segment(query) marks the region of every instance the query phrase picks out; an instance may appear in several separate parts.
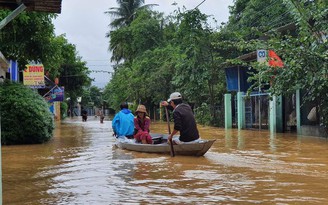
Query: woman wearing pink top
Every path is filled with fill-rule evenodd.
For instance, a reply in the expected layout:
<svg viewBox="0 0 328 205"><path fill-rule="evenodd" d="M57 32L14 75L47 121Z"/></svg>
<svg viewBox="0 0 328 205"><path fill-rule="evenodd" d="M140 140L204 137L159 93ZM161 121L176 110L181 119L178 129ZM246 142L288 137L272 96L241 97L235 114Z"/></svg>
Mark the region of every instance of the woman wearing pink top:
<svg viewBox="0 0 328 205"><path fill-rule="evenodd" d="M137 142L141 142L143 144L152 144L152 139L149 133L150 129L150 122L151 122L145 107L144 105L139 105L135 113L137 115L134 119L134 126L135 128L134 137Z"/></svg>

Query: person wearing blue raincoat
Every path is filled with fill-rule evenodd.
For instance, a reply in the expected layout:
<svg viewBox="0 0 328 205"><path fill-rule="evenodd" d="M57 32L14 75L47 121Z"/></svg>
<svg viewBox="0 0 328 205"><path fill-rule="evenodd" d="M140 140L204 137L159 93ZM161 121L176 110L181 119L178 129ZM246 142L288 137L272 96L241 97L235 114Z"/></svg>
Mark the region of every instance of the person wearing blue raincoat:
<svg viewBox="0 0 328 205"><path fill-rule="evenodd" d="M121 110L115 115L113 120L112 121L112 127L114 132L113 136L118 137L124 136L128 138L133 138L134 128L134 116L131 111L131 110L128 109L128 104L126 103L122 103L120 106Z"/></svg>

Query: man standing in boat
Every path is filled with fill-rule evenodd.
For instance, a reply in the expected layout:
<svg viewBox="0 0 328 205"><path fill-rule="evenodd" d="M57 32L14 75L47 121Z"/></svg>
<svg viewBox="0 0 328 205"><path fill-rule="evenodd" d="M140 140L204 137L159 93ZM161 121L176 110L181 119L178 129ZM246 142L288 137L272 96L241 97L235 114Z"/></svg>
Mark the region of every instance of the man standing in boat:
<svg viewBox="0 0 328 205"><path fill-rule="evenodd" d="M177 132L180 132L180 136L179 139L173 139L173 143L178 144L180 144L186 142L191 142L199 139L199 134L195 118L191 108L188 104L182 102L182 96L179 92L175 92L170 95L170 97L167 101L163 101L161 104L168 107L169 109L173 109L174 128L172 132L169 136L168 138L168 142L170 142L175 134L177 134Z"/></svg>

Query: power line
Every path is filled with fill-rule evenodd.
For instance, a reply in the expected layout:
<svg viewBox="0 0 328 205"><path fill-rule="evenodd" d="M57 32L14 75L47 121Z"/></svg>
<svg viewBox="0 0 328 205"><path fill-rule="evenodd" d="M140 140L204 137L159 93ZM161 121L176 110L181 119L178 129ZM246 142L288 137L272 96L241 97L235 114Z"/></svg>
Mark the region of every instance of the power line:
<svg viewBox="0 0 328 205"><path fill-rule="evenodd" d="M264 13L268 13L270 12L265 12L269 9L271 9L271 7L278 5L279 2L278 1L274 1L269 5L267 6L263 9L259 11L255 12L255 16L253 13L253 16L252 16L254 20L252 24L248 26L251 27L259 23L260 22L260 18L257 17L260 17L262 14L267 15ZM245 6L245 8L244 11L246 8Z"/></svg>
<svg viewBox="0 0 328 205"><path fill-rule="evenodd" d="M259 23L260 19L261 18L256 18L262 15L260 14L265 14L267 9L272 9L270 8L276 5L278 5L279 2L277 1L272 1L272 3L271 3L265 7L260 10L257 11L252 13L253 18L254 16L254 21L249 25L248 26L248 27L252 27L257 24ZM240 29L240 21L239 23L232 26L231 28L234 29ZM245 10L249 9L249 5L246 5L244 9L243 7L243 10L239 11L239 13L244 13Z"/></svg>
<svg viewBox="0 0 328 205"><path fill-rule="evenodd" d="M111 71L99 70L90 70L91 72L98 73L105 73L112 74L115 72Z"/></svg>
<svg viewBox="0 0 328 205"><path fill-rule="evenodd" d="M108 61L109 62L111 60L105 59L107 60L103 59L105 60L101 59L98 59L94 60L96 59L93 59L89 60L84 60L87 61Z"/></svg>
<svg viewBox="0 0 328 205"><path fill-rule="evenodd" d="M197 8L205 2L207 0L204 0L196 6L193 10Z"/></svg>
<svg viewBox="0 0 328 205"><path fill-rule="evenodd" d="M100 65L86 65L89 66L112 66L110 65L98 64Z"/></svg>

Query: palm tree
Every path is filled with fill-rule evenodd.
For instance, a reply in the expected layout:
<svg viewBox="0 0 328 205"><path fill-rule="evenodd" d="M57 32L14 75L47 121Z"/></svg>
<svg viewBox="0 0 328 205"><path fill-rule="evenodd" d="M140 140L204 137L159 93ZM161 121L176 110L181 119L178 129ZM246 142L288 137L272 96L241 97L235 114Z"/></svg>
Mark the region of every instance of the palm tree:
<svg viewBox="0 0 328 205"><path fill-rule="evenodd" d="M136 15L136 12L141 9L148 8L150 8L154 6L158 6L158 4L150 4L142 5L145 3L144 0L117 0L118 6L119 7L113 7L109 8L109 11L104 12L114 17L115 18L110 24L111 27L115 28L119 28L123 26L127 26L131 24L131 22L135 19Z"/></svg>

